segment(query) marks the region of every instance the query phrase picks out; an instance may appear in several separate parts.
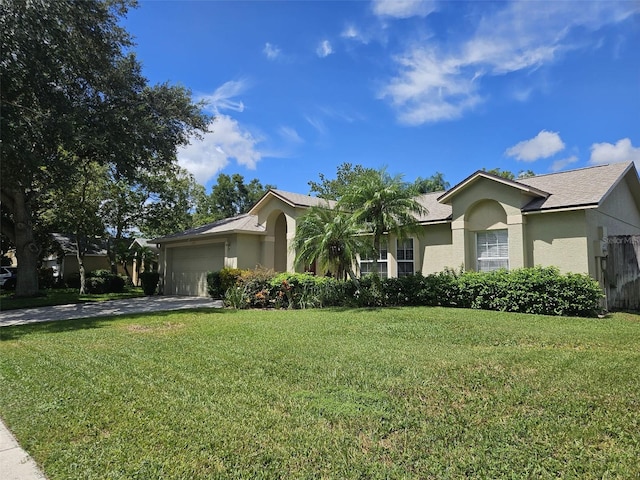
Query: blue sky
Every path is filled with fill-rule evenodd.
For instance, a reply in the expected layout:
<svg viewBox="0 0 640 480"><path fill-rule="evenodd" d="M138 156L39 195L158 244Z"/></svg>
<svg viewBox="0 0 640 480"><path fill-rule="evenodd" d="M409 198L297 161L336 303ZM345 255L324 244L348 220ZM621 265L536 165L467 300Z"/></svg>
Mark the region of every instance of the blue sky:
<svg viewBox="0 0 640 480"><path fill-rule="evenodd" d="M196 100L206 99L208 111L217 117L205 138L179 150L179 162L208 188L220 173L238 173L285 190L308 194L308 180L317 180L321 172L332 179L339 165L345 162L376 168L386 166L391 174L403 174L407 181L441 172L452 186L478 169L532 170L538 174L618 161L634 161L640 169L640 2L537 2L329 1L141 1L122 23L135 38L137 56L150 83L171 82L191 89Z"/></svg>

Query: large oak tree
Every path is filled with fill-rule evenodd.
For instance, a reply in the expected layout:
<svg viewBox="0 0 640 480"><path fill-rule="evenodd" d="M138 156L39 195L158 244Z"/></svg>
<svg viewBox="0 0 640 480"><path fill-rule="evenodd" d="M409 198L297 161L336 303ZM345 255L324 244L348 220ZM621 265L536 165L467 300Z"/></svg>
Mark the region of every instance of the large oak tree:
<svg viewBox="0 0 640 480"><path fill-rule="evenodd" d="M0 47L2 156L1 169L2 232L15 244L18 263L17 296L36 295L38 288L36 266L42 251L34 233L40 224L41 199L53 189L64 191L65 184L77 192L78 165L94 164L106 168L113 180L134 184L148 172L162 171L175 166L177 146L186 143L192 134L206 129L210 119L202 113L201 105L193 103L188 89L164 84L151 86L141 73L140 65L131 51L132 43L129 35L118 23L134 3L128 0L4 0L0 5Z"/></svg>

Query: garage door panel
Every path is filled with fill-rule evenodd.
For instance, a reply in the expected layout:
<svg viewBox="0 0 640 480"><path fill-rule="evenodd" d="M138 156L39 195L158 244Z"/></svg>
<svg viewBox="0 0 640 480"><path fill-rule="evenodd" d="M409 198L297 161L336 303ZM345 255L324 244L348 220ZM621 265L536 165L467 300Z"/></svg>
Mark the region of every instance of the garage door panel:
<svg viewBox="0 0 640 480"><path fill-rule="evenodd" d="M172 253L171 268L171 293L176 295L203 296L207 296L207 285L206 281L207 273L213 271L217 271L223 268L224 264L224 244L213 244L194 247L185 247L175 248Z"/></svg>

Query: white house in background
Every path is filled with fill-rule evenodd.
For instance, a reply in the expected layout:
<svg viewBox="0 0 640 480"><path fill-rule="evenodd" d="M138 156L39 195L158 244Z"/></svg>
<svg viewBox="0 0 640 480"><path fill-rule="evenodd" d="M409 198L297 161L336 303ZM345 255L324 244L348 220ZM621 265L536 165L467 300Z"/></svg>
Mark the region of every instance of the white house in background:
<svg viewBox="0 0 640 480"><path fill-rule="evenodd" d="M388 235L378 264L382 275L393 277L421 272L426 275L447 269L486 270L539 266L556 266L563 272L586 273L604 284L607 252L607 236L640 234L640 181L634 163L616 163L514 180L510 180L478 170L448 191L422 195L417 199L429 212L418 219L423 228L420 234L401 240ZM160 248L159 266L164 294L206 296L206 273L228 267L248 269L260 266L280 271L294 271L295 253L291 247L298 219L310 206L327 204L323 199L279 190L270 190L245 214L153 240ZM372 262L361 259L358 266L361 272L370 271Z"/></svg>

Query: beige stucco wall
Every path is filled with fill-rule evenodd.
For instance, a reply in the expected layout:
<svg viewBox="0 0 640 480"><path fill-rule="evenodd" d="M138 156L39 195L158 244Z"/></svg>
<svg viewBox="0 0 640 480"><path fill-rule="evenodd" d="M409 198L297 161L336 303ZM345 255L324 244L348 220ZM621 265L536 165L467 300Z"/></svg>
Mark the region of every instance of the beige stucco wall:
<svg viewBox="0 0 640 480"><path fill-rule="evenodd" d="M606 227L608 236L621 235L636 235L640 234L640 207L631 192L629 185L626 180L622 180L617 186L609 195L598 209L591 212L588 218L589 224L595 228L602 226ZM640 192L636 192L636 195L640 196Z"/></svg>
<svg viewBox="0 0 640 480"><path fill-rule="evenodd" d="M233 265L229 265L235 268L246 269L252 269L262 265L262 260L260 256L263 236L259 235L253 235L239 234L234 238L235 242L230 242L229 254L230 256L228 260L233 260Z"/></svg>
<svg viewBox="0 0 640 480"><path fill-rule="evenodd" d="M88 273L97 270L110 270L111 266L108 257L104 256L92 256L86 255L83 261L86 273ZM63 260L63 277L68 279L72 275L80 273L77 259L75 255L66 255Z"/></svg>
<svg viewBox="0 0 640 480"><path fill-rule="evenodd" d="M278 270L294 271L295 252L292 246L296 230L296 220L307 210L292 206L276 197L272 197L263 204L257 213L258 223L266 227L266 235L262 237L260 251L260 263L263 267Z"/></svg>
<svg viewBox="0 0 640 480"><path fill-rule="evenodd" d="M586 234L586 222L584 209L579 211L551 212L527 215L526 232L526 251L527 255L526 266L557 266L561 272L588 273L595 274L589 265L589 256L588 240Z"/></svg>
<svg viewBox="0 0 640 480"><path fill-rule="evenodd" d="M521 208L533 198L525 192L497 181L484 178L479 178L455 195L452 200L452 256L462 260L457 264L464 263L464 268L470 270L477 268L476 263L476 232L495 229L507 229L509 241L509 268L518 268L527 266L526 233L526 219L521 212Z"/></svg>
<svg viewBox="0 0 640 480"><path fill-rule="evenodd" d="M442 224L428 225L424 227L424 233L419 239L420 248L416 248L416 252L420 252L419 264L417 268L425 275L439 272L447 268L459 269L464 260L463 258L456 258L453 254L451 223Z"/></svg>

